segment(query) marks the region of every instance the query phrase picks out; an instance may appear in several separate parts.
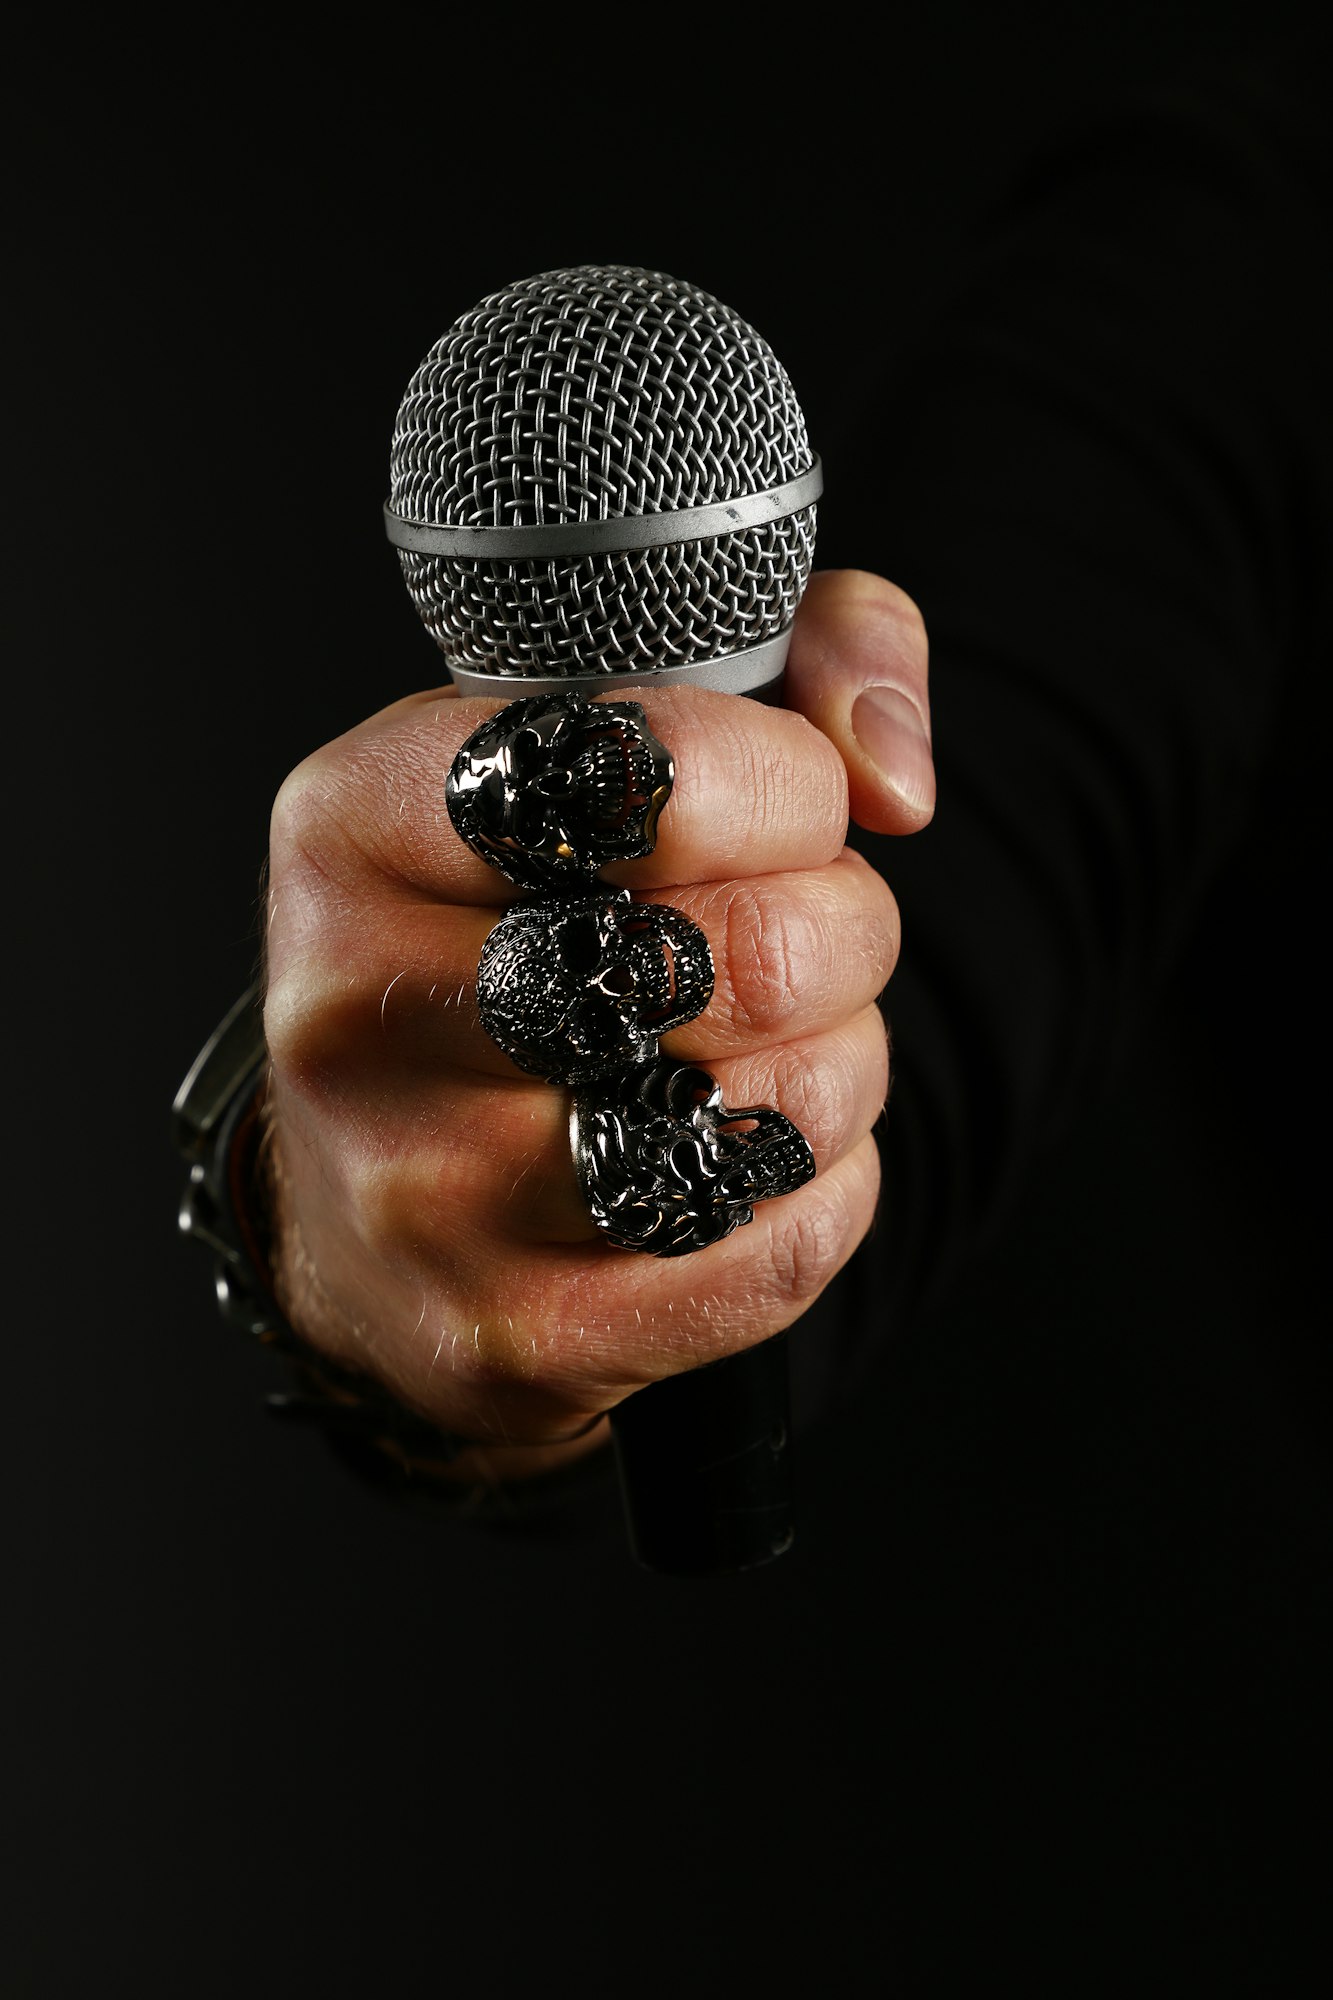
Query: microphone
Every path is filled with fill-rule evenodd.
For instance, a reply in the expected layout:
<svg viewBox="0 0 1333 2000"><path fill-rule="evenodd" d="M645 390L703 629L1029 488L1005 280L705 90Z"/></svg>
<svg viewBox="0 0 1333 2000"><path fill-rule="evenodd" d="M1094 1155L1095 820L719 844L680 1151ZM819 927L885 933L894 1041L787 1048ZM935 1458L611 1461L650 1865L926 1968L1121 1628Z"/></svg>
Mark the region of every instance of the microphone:
<svg viewBox="0 0 1333 2000"><path fill-rule="evenodd" d="M414 373L396 415L384 520L412 600L461 693L507 701L540 695L613 696L687 684L779 703L792 621L812 569L821 469L790 381L766 340L710 293L662 273L616 264L552 269L488 295L443 333ZM640 1389L610 1414L631 1548L645 1567L682 1575L726 1573L773 1560L794 1540L786 1340L781 1333L741 1353ZM576 1164L589 1171L602 1136L575 1140Z"/></svg>

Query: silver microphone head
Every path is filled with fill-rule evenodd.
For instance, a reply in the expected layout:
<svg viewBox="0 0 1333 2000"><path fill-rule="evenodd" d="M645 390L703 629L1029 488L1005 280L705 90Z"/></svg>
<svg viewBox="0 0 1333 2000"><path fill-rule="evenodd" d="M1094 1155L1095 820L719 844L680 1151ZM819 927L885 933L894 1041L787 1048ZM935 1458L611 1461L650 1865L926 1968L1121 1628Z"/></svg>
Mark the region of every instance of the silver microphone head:
<svg viewBox="0 0 1333 2000"><path fill-rule="evenodd" d="M700 289L663 274L624 266L584 266L547 272L497 291L466 313L433 345L408 384L395 424L385 524L419 614L464 693L611 687L650 676L755 693L780 681L791 624L811 570L821 474L791 382L767 342L733 311Z"/></svg>

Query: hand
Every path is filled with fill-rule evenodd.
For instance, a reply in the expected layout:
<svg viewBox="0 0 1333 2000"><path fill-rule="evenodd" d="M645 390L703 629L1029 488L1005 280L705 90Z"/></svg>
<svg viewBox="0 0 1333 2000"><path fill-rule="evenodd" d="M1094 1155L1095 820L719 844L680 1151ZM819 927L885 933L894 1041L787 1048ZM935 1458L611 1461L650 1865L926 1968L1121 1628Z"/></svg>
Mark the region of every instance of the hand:
<svg viewBox="0 0 1333 2000"><path fill-rule="evenodd" d="M706 1011L663 1037L663 1053L707 1068L729 1105L771 1104L795 1121L815 1153L816 1179L756 1208L753 1222L699 1253L670 1261L612 1247L592 1228L570 1164L567 1091L523 1075L483 1032L476 1014L474 977L484 938L517 892L460 841L445 813L444 777L465 737L501 704L435 691L399 701L307 759L284 784L272 815L266 1026L272 1062L268 1106L275 1201L275 1281L290 1322L323 1354L377 1378L443 1429L480 1441L459 1474L522 1475L591 1448L605 1435L604 1412L649 1381L760 1341L794 1321L850 1257L872 1223L880 1180L873 1129L887 1096L888 1052L878 1001L898 953L898 908L883 878L845 844L849 808L875 831L912 832L931 817L933 781L925 724L926 640L911 602L878 578L847 572L813 578L796 622L785 711L702 690L631 691L675 759L676 779L652 856L602 872L644 901L671 903L706 933L715 963L715 990Z"/></svg>

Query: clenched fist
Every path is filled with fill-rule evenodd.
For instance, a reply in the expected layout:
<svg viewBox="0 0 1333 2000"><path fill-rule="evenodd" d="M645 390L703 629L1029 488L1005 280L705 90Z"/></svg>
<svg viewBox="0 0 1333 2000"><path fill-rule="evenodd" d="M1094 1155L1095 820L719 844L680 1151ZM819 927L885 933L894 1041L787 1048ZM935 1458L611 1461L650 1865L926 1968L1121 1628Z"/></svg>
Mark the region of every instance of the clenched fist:
<svg viewBox="0 0 1333 2000"><path fill-rule="evenodd" d="M456 1463L459 1475L521 1476L591 1448L605 1435L604 1413L644 1384L761 1341L794 1321L850 1257L872 1223L880 1181L873 1129L887 1098L889 1052L878 1002L898 955L898 910L884 879L845 843L849 816L880 832L911 832L929 820L934 794L925 712L926 641L911 601L876 577L844 572L814 577L796 621L783 710L699 689L633 690L677 771L652 855L601 871L643 903L670 904L705 934L716 974L707 1008L662 1037L663 1054L707 1070L728 1106L776 1106L809 1140L817 1173L805 1186L756 1206L752 1223L682 1260L613 1247L593 1228L570 1155L569 1092L519 1070L479 1023L475 974L488 934L519 893L458 838L445 807L444 780L464 739L501 704L435 691L399 701L307 759L282 786L272 820L265 1027L272 1062L267 1106L274 1194L274 1282L291 1323L320 1353L378 1379L411 1408L479 1447Z"/></svg>

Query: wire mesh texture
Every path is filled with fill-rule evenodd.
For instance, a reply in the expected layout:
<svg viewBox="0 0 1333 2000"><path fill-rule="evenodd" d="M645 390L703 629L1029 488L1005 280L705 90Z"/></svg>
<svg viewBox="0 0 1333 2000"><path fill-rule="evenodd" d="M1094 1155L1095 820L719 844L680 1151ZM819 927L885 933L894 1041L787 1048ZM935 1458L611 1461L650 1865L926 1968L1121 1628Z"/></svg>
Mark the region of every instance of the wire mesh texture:
<svg viewBox="0 0 1333 2000"><path fill-rule="evenodd" d="M459 318L418 365L399 408L391 447L390 506L419 525L513 527L668 513L765 491L807 472L813 457L793 386L767 342L730 308L687 282L630 266L581 266L548 272L495 292ZM422 620L448 659L473 672L541 675L646 672L722 656L770 640L790 625L812 567L817 509L811 507L735 532L633 551L544 560L458 557L399 550L403 573Z"/></svg>

